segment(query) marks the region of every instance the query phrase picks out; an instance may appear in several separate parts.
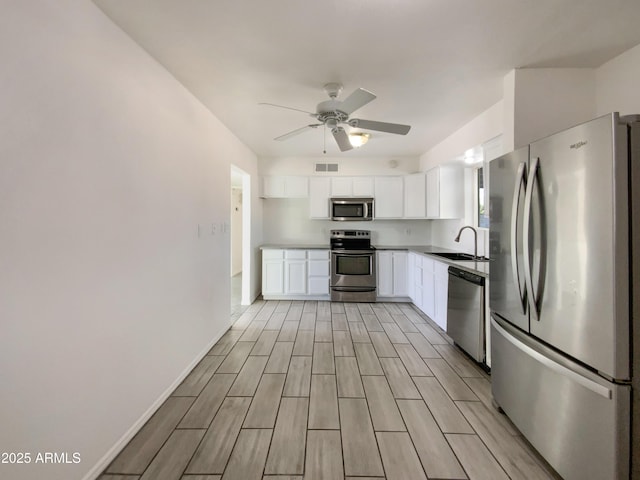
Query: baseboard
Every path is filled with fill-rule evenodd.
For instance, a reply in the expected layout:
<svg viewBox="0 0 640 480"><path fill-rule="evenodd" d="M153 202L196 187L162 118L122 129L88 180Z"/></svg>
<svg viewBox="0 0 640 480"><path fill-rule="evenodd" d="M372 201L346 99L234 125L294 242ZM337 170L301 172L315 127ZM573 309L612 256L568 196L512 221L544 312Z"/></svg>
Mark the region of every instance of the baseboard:
<svg viewBox="0 0 640 480"><path fill-rule="evenodd" d="M171 394L181 383L193 369L206 355L217 342L228 330L231 326L231 322L227 327L210 342L183 371L178 377L143 414L88 472L81 480L96 480L121 451L146 423L165 401L169 398Z"/></svg>
<svg viewBox="0 0 640 480"><path fill-rule="evenodd" d="M378 296L376 301L378 302L391 303L412 303L411 299L408 297L390 297Z"/></svg>
<svg viewBox="0 0 640 480"><path fill-rule="evenodd" d="M263 293L263 300L282 300L286 301L290 300L313 301L330 301L330 295L271 295L267 294L266 297Z"/></svg>

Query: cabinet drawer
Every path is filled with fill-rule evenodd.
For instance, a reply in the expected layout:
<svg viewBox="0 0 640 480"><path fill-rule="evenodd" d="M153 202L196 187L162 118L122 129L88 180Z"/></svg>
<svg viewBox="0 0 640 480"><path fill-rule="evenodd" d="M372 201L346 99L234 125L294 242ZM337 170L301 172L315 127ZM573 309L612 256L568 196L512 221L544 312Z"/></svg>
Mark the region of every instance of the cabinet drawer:
<svg viewBox="0 0 640 480"><path fill-rule="evenodd" d="M306 250L300 250L297 249L293 250L285 250L285 259L292 260L302 260L306 259Z"/></svg>
<svg viewBox="0 0 640 480"><path fill-rule="evenodd" d="M263 259L268 260L274 260L283 259L284 257L284 250L280 249L266 249L264 250L263 251Z"/></svg>
<svg viewBox="0 0 640 480"><path fill-rule="evenodd" d="M330 252L327 248L327 250L321 250L323 249L318 250L314 249L315 250L309 250L308 253L308 259L311 260L329 260L330 256Z"/></svg>

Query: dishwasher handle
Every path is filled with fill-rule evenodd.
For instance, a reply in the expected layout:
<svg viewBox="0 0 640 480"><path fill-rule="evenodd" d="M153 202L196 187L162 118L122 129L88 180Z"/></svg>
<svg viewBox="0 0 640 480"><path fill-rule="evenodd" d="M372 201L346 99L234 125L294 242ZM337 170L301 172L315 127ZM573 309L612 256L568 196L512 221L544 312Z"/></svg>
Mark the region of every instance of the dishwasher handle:
<svg viewBox="0 0 640 480"><path fill-rule="evenodd" d="M474 284L481 286L485 286L485 278L481 276L467 271L456 267L450 266L448 270L449 275L462 279Z"/></svg>

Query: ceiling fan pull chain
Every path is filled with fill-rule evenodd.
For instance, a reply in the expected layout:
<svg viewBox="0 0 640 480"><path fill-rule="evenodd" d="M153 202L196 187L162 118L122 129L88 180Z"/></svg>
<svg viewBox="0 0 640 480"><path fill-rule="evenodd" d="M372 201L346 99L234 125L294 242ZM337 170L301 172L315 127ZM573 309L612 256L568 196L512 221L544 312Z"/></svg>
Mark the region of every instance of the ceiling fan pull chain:
<svg viewBox="0 0 640 480"><path fill-rule="evenodd" d="M326 154L326 130L327 130L326 126L323 126L323 154Z"/></svg>

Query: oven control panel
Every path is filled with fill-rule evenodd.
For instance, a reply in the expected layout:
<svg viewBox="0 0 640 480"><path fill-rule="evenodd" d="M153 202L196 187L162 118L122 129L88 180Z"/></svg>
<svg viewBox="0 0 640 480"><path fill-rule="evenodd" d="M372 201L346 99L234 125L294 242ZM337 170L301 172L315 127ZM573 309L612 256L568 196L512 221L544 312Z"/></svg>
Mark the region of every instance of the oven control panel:
<svg viewBox="0 0 640 480"><path fill-rule="evenodd" d="M367 230L331 230L331 238L358 238L362 239L371 238L371 231Z"/></svg>

